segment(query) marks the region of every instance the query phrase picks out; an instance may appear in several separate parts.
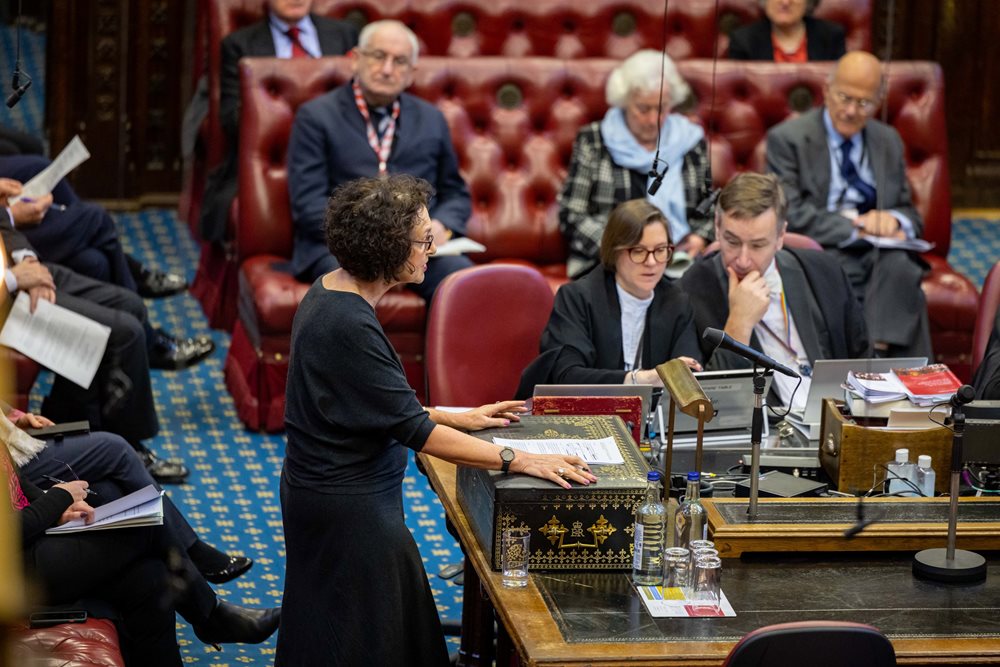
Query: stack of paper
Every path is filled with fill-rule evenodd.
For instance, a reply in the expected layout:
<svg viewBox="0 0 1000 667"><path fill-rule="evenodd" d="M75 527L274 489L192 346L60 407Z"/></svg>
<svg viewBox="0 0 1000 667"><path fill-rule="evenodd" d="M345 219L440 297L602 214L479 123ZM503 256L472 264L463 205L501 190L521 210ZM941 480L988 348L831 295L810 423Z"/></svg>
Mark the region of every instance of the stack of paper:
<svg viewBox="0 0 1000 667"><path fill-rule="evenodd" d="M140 490L96 508L93 522L86 524L83 519L76 519L46 530L47 534L55 534L95 530L100 530L163 524L162 491L157 490L153 485L148 485Z"/></svg>
<svg viewBox="0 0 1000 667"><path fill-rule="evenodd" d="M882 373L849 371L847 378L848 387L853 394L869 403L876 404L907 398L906 389L894 373Z"/></svg>
<svg viewBox="0 0 1000 667"><path fill-rule="evenodd" d="M947 402L960 387L961 383L945 364L935 364L915 368L905 369L893 369L894 373L902 384L909 399L918 406L926 406Z"/></svg>

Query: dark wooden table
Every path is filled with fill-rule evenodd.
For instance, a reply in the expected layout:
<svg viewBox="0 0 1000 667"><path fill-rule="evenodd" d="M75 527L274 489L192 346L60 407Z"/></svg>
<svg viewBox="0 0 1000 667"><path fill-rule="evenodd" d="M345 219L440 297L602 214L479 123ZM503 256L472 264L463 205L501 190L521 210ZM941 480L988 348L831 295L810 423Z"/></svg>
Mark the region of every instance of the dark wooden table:
<svg viewBox="0 0 1000 667"><path fill-rule="evenodd" d="M517 590L503 589L499 572L493 572L457 501L454 465L421 454L430 479L450 519L458 529L467 557L463 609L463 630L460 665L491 665L493 660L493 618L497 619L497 665L517 664L534 666L625 665L694 666L720 665L734 643L747 632L766 625L797 620L847 620L868 623L880 628L892 641L900 665L1000 665L1000 559L988 553L989 575L985 584L947 586L915 580L910 573L910 553L823 554L803 553L724 560L723 588L738 614L733 618L655 619L649 616L624 573L535 572L530 577L528 588Z"/></svg>

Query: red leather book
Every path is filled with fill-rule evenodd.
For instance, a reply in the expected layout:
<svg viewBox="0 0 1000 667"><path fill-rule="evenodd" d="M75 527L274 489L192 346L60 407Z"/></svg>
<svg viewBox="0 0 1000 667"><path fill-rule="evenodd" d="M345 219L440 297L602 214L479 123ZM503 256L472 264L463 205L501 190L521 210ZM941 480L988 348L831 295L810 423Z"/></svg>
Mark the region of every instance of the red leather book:
<svg viewBox="0 0 1000 667"><path fill-rule="evenodd" d="M532 415L619 415L623 420L637 445L641 442L643 421L641 397L637 396L535 396L532 400Z"/></svg>

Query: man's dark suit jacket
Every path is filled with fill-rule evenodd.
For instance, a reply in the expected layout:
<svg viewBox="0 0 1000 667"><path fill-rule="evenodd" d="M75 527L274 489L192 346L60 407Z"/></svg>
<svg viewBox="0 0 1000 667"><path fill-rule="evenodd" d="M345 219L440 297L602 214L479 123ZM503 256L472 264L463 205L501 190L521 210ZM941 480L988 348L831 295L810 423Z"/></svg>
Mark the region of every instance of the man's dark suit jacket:
<svg viewBox="0 0 1000 667"><path fill-rule="evenodd" d="M347 83L300 106L292 127L288 152L288 183L292 215L295 229L292 269L296 276L306 274L319 259L328 254L324 230L325 209L332 190L340 184L361 177L375 177L378 173L378 160L368 141L366 124L357 107L351 85ZM433 187L436 193L429 206L429 214L457 234L464 235L467 221L471 213L471 201L465 182L460 174L448 126L442 113L432 104L404 92L399 98L401 107L388 164L388 172L407 174L427 180Z"/></svg>
<svg viewBox="0 0 1000 667"><path fill-rule="evenodd" d="M552 313L541 338L540 348L541 354L523 373L517 396L529 397L535 384L622 384L626 375L622 340L621 309L614 274L599 265L576 281L565 284L557 292ZM654 296L646 315L642 354L642 368L652 368L678 356L688 356L700 361L702 357L699 349L692 311L688 298L672 280L663 277L654 290Z"/></svg>
<svg viewBox="0 0 1000 667"><path fill-rule="evenodd" d="M220 121L227 143L227 153L224 161L208 177L201 216L201 231L203 239L211 241L223 240L229 209L237 191L240 100L239 60L244 57L272 57L276 55L269 20L265 19L228 35L221 44L220 101ZM311 18L316 28L322 55L329 56L345 54L357 44L358 32L350 23L311 14Z"/></svg>
<svg viewBox="0 0 1000 667"><path fill-rule="evenodd" d="M825 247L835 246L850 237L854 230L853 222L837 212L827 210L827 201L832 177L826 129L823 120L823 108L819 107L773 127L767 134L767 170L779 176L788 202L788 230L809 236ZM897 131L892 127L874 119L868 121L864 130L865 151L875 177L880 209L896 209L913 221L915 236L922 236L923 221L913 204L905 169L903 143Z"/></svg>
<svg viewBox="0 0 1000 667"><path fill-rule="evenodd" d="M747 60L774 61L771 21L764 19L736 29L731 33L728 54L731 60ZM836 60L845 54L845 33L843 27L838 24L806 16L804 20L806 29L807 60L812 61L825 61Z"/></svg>
<svg viewBox="0 0 1000 667"><path fill-rule="evenodd" d="M790 311L809 360L858 358L867 356L869 345L867 330L862 309L843 270L834 257L818 251L788 248L777 252L776 259ZM681 287L689 296L694 311L695 325L699 333L708 327L723 329L729 314L728 279L719 253L715 253L697 261L681 278ZM708 368L721 369L751 367L750 362L731 352L719 350L714 353L710 344L699 337L704 358L708 359ZM750 341L752 348L763 351L755 332Z"/></svg>

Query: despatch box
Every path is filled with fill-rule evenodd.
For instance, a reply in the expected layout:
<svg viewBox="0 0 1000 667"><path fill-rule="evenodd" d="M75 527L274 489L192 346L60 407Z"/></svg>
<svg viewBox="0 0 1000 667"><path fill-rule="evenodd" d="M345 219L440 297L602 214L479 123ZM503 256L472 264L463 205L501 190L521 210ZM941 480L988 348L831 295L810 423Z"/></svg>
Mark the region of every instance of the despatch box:
<svg viewBox="0 0 1000 667"><path fill-rule="evenodd" d="M949 429L939 426L916 430L890 430L863 425L856 419L842 413L843 402L832 399L824 399L821 422L820 460L823 468L839 491L854 494L863 494L888 474L883 465L895 459L895 449L909 448L909 460L915 463L919 455L930 454L935 472L935 493L940 494L948 491L952 433Z"/></svg>
<svg viewBox="0 0 1000 667"><path fill-rule="evenodd" d="M493 570L500 570L500 536L505 528L521 528L531 531L529 567L535 570L629 570L632 563L635 509L644 497L648 465L619 416L526 415L509 427L484 430L471 434L492 443L494 436L512 439L566 438L577 439L613 438L625 462L619 465L591 465L598 482L587 486L574 483L573 489L564 489L551 482L521 474L509 474L459 466L457 474L457 497L483 550L490 555Z"/></svg>

